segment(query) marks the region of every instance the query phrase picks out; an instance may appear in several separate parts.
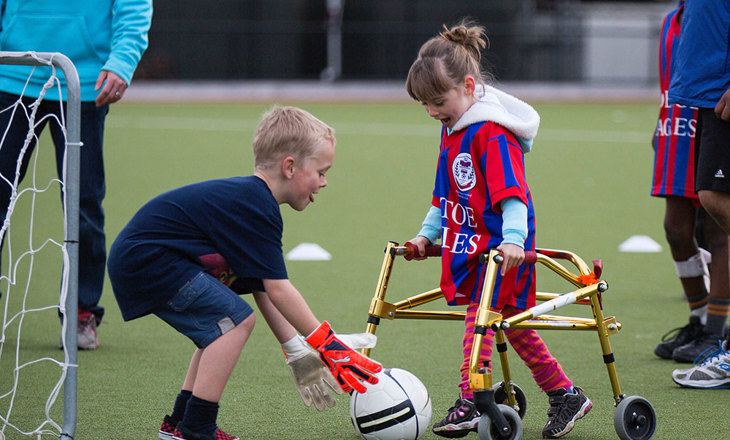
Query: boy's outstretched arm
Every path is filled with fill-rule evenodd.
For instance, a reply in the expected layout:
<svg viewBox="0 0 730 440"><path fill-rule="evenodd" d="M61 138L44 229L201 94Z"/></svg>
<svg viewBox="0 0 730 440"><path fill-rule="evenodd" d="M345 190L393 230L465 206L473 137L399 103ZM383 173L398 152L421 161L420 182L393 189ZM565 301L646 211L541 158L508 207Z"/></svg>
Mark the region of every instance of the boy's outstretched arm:
<svg viewBox="0 0 730 440"><path fill-rule="evenodd" d="M274 280L264 279L263 282L266 294L272 304L289 324L298 332L303 335L309 335L321 324L317 319L300 293L288 279L280 279Z"/></svg>
<svg viewBox="0 0 730 440"><path fill-rule="evenodd" d="M319 411L323 411L327 407L335 407L336 401L329 391L339 394L343 394L337 382L328 369L321 361L318 353L311 349L303 338L275 307L266 293L260 292L254 292L254 297L259 309L281 346L286 358L286 363L292 373L295 386L300 394L304 405L308 407L313 406Z"/></svg>
<svg viewBox="0 0 730 440"><path fill-rule="evenodd" d="M319 352L321 359L337 380L343 391L348 392L355 390L359 392L365 392L366 388L360 381L364 381L375 384L378 380L375 374L382 370L382 365L355 351L339 339L326 321L321 323L316 318L301 295L288 279L274 280L264 279L263 284L270 301L282 316L302 335L309 335L306 340L311 346Z"/></svg>

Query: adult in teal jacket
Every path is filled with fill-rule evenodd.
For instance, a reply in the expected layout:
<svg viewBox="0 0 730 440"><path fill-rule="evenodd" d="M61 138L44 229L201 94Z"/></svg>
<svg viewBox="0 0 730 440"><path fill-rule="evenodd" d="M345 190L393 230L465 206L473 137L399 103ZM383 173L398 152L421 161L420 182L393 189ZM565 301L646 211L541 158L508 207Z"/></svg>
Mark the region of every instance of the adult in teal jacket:
<svg viewBox="0 0 730 440"><path fill-rule="evenodd" d="M103 134L105 118L110 105L122 99L140 59L147 46L152 14L152 0L0 0L0 51L60 52L70 58L78 71L81 87L81 159L79 249L79 325L78 344L80 349L95 349L98 344L96 328L101 322L104 309L98 305L103 286L106 258L103 201L106 192L103 159ZM0 150L0 218L5 219L11 192L10 182L14 181L17 161L28 131L28 120L19 108L17 112L0 112L0 130L8 130ZM27 108L37 98L49 76L50 67L36 68L31 77L32 66L0 65L0 110L14 105L22 94L21 103ZM58 175L61 176L65 140L61 128L51 114L59 115L66 93L63 75L59 70L58 76L62 84L60 97L58 87L49 88L37 112L36 122L41 121L35 129L37 136L48 124L55 145ZM31 154L29 150L24 154L20 178L24 177Z"/></svg>

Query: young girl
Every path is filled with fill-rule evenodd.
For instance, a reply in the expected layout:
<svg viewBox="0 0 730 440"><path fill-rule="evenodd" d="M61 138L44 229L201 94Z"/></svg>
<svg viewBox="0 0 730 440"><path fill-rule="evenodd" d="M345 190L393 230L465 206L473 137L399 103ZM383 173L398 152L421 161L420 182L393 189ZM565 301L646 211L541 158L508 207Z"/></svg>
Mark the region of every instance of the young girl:
<svg viewBox="0 0 730 440"><path fill-rule="evenodd" d="M449 438L462 437L477 429L480 416L473 402L473 390L469 388L468 369L472 346L474 325L485 268L478 260L478 255L496 247L503 253L504 261L497 277L491 308L508 317L535 305L535 265L523 265L524 249L535 250L534 208L525 178L523 154L529 151L539 125L539 116L531 106L488 85L481 70L481 49L486 46L483 27L464 22L432 38L423 45L409 72L406 87L411 97L422 104L430 116L442 123L440 150L432 203L418 235L410 241L423 256L425 246L441 238L442 254L442 273L440 285L449 305L467 305L461 370L460 395L444 419L434 424L433 433ZM544 438L558 438L569 432L576 421L591 409L593 403L568 379L535 330L505 330L508 340L531 371L536 382L549 397L548 421L543 430ZM490 329L485 335L479 363L490 361L494 334Z"/></svg>

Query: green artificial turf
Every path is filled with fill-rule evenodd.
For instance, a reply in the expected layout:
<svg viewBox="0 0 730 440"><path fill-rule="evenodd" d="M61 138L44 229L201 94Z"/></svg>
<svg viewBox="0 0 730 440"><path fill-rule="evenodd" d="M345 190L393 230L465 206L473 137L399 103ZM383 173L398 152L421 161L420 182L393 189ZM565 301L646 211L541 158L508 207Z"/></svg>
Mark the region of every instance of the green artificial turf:
<svg viewBox="0 0 730 440"><path fill-rule="evenodd" d="M609 289L604 296L604 313L621 321L623 329L611 338L622 392L642 396L652 402L658 418L657 439L716 438L730 429L727 413L728 390L684 390L671 381L670 372L681 365L654 357L653 348L667 330L685 324L687 313L662 230L663 201L649 197L652 163L650 140L657 112L656 104L535 103L543 122L532 152L526 156L526 167L536 209L538 247L572 250L585 260L602 259ZM327 174L329 184L303 213L283 205L285 253L301 242L317 243L333 255L330 262L288 262L289 277L307 299L315 314L340 333L364 332L367 313L381 266L384 247L389 240L404 242L416 233L430 201L440 127L417 105L406 103L305 104L300 105L335 128L338 142L334 168ZM251 137L265 105L122 104L114 106L107 120L105 149L107 184L107 246L142 203L163 191L201 180L252 173ZM96 351L79 353L78 422L75 439L154 439L163 416L170 411L194 348L190 342L153 316L123 323L108 281L101 302L107 313L99 332L101 345ZM219 420L222 429L246 439L358 439L349 419L348 396L339 396L337 406L322 413L302 405L278 345L261 318L223 395ZM400 367L416 374L430 391L435 421L443 417L457 396L462 326L459 322L386 320L378 328L379 343L371 355L387 367ZM599 440L616 438L612 393L596 335L590 332L542 331L542 336L571 379L594 401L593 409L566 438ZM42 421L43 405L59 369L46 361L21 370L21 386L10 419L30 430ZM21 335L21 357L60 357L56 310L48 310L26 318ZM396 261L387 299L394 301L437 286L439 263ZM513 376L527 397L527 413L523 422L525 439L540 438L548 404L521 361L510 353ZM36 257L30 302L54 304L58 283L57 255L43 251ZM54 187L38 204L36 236L58 231L58 194ZM0 367L0 394L7 392L14 364L15 326L8 327ZM633 235L648 235L664 246L660 253L619 253L618 244ZM538 291L568 291L571 287L547 271L539 269ZM560 311L582 317L590 314L586 307L570 306ZM13 233L13 252L24 246L21 225ZM9 310L17 306L22 287L12 289ZM51 410L59 422L61 397ZM5 418L8 403L0 399L0 414ZM8 427L4 433L8 439L20 438ZM51 156L41 156L48 167L53 165ZM447 309L441 300L431 309ZM429 430L422 439L437 439Z"/></svg>

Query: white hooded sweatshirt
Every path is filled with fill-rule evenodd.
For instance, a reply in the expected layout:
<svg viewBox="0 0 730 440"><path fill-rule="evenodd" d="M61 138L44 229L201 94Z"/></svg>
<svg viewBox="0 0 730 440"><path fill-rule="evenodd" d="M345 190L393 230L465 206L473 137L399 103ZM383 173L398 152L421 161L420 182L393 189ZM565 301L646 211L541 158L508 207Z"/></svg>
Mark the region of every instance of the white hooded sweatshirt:
<svg viewBox="0 0 730 440"><path fill-rule="evenodd" d="M475 93L481 98L467 110L454 125L451 131L457 131L479 122L489 121L499 124L511 131L517 137L524 153L531 151L533 139L537 136L540 120L539 115L533 107L521 100L491 86L485 86L477 85Z"/></svg>

